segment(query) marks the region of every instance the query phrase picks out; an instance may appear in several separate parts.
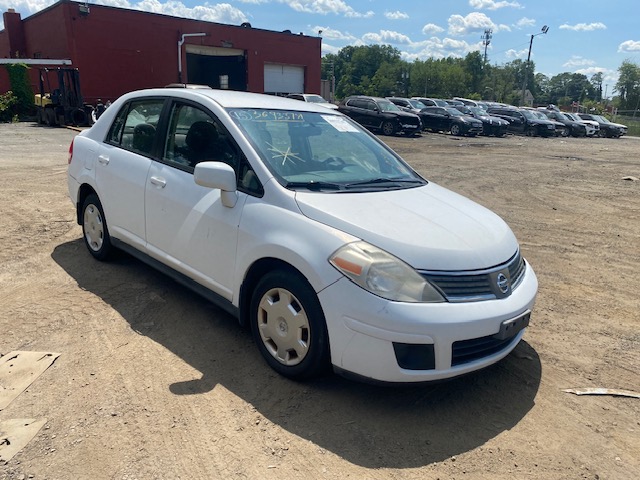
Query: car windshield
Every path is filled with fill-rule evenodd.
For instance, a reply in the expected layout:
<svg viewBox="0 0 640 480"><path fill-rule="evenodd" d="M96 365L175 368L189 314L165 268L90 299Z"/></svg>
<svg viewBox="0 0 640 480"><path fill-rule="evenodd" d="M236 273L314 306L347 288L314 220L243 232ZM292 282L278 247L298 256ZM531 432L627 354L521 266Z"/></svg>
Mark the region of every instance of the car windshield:
<svg viewBox="0 0 640 480"><path fill-rule="evenodd" d="M520 111L527 119L531 120L535 120L539 119L539 117L529 110L520 110Z"/></svg>
<svg viewBox="0 0 640 480"><path fill-rule="evenodd" d="M412 99L407 101L415 108L418 109L422 109L427 107L421 102L417 100Z"/></svg>
<svg viewBox="0 0 640 480"><path fill-rule="evenodd" d="M470 106L471 107L467 107L474 115L479 116L487 116L489 115L485 110L480 107L476 107Z"/></svg>
<svg viewBox="0 0 640 480"><path fill-rule="evenodd" d="M379 101L378 104L381 111L400 111L399 107L393 103L389 101Z"/></svg>
<svg viewBox="0 0 640 480"><path fill-rule="evenodd" d="M265 164L282 185L288 188L300 190L350 192L405 188L422 185L427 182L416 173L397 155L356 123L341 115L294 111L253 109L228 109L230 117L245 134Z"/></svg>
<svg viewBox="0 0 640 480"><path fill-rule="evenodd" d="M463 113L453 107L445 107L444 110L453 116L463 116Z"/></svg>
<svg viewBox="0 0 640 480"><path fill-rule="evenodd" d="M609 120L602 116L598 115L593 115L594 119L597 121L604 123L611 123Z"/></svg>
<svg viewBox="0 0 640 480"><path fill-rule="evenodd" d="M307 102L314 103L329 103L322 97L318 95L308 95L305 97Z"/></svg>
<svg viewBox="0 0 640 480"><path fill-rule="evenodd" d="M579 122L583 121L582 120L581 118L576 115L578 114L570 113L565 113L564 115L571 120Z"/></svg>
<svg viewBox="0 0 640 480"><path fill-rule="evenodd" d="M534 110L534 111L529 110L533 115L535 117L542 120L549 120L549 116L548 118L543 112L537 111Z"/></svg>

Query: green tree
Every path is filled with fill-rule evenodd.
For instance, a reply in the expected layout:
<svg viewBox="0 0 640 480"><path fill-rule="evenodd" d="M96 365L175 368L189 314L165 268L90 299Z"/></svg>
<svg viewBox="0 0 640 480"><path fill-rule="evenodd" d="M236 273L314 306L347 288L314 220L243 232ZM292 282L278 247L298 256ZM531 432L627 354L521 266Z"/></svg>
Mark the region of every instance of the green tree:
<svg viewBox="0 0 640 480"><path fill-rule="evenodd" d="M590 79L591 84L594 92L594 96L593 100L597 102L602 102L602 93L603 73L599 72L592 75Z"/></svg>
<svg viewBox="0 0 640 480"><path fill-rule="evenodd" d="M483 64L484 66L483 58L479 51L475 51L467 54L463 62L464 69L469 79L469 85L465 88L466 92L464 96L468 96L472 93L479 93L481 89L484 73Z"/></svg>
<svg viewBox="0 0 640 480"><path fill-rule="evenodd" d="M619 77L616 87L619 95L619 108L623 110L637 110L640 102L640 66L634 63L629 60L625 60L618 69Z"/></svg>
<svg viewBox="0 0 640 480"><path fill-rule="evenodd" d="M371 46L349 46L341 49L334 59L335 65L336 76L339 80L336 89L337 96L341 98L352 94L365 93L369 87L373 78L378 70L385 62L392 65L401 62L400 51L388 45L375 45Z"/></svg>

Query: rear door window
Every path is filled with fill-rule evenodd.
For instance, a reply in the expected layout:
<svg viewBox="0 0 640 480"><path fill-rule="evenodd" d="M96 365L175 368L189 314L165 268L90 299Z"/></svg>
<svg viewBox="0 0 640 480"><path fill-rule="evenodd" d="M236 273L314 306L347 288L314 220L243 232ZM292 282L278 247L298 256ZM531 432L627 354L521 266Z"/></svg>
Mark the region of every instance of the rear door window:
<svg viewBox="0 0 640 480"><path fill-rule="evenodd" d="M127 103L118 114L108 133L106 140L107 143L147 156L152 156L156 139L157 127L165 100L160 98L145 99L137 100Z"/></svg>

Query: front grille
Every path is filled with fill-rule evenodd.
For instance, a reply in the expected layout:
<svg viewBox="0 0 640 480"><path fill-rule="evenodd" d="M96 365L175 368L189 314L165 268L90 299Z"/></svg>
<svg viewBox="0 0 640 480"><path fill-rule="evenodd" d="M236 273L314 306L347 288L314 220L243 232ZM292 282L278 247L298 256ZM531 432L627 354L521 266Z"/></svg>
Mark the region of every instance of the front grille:
<svg viewBox="0 0 640 480"><path fill-rule="evenodd" d="M503 264L485 270L477 271L446 272L420 271L421 275L440 290L449 302L464 302L490 300L507 296L520 284L525 272L526 265L519 251L510 260ZM498 291L495 279L502 272L509 280L510 287L507 293Z"/></svg>
<svg viewBox="0 0 640 480"><path fill-rule="evenodd" d="M454 342L452 348L452 366L455 366L471 362L475 360L483 358L499 352L505 348L513 341L513 337L502 340L497 339L492 336L486 336L486 337Z"/></svg>

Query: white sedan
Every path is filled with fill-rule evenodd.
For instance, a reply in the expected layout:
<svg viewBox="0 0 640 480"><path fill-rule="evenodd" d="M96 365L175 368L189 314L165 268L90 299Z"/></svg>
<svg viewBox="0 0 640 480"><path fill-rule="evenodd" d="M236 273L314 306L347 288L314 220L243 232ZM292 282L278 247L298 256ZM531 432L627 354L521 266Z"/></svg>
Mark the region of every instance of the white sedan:
<svg viewBox="0 0 640 480"><path fill-rule="evenodd" d="M88 251L98 260L107 260L115 247L127 251L198 292L250 326L260 352L270 366L285 377L301 379L318 375L330 369L362 379L404 383L448 378L483 368L504 358L520 341L530 320L538 285L534 272L522 256L516 238L502 219L482 206L424 179L384 143L342 114L311 103L256 94L227 91L164 88L132 92L113 102L92 128L77 135L69 149L68 187Z"/></svg>

